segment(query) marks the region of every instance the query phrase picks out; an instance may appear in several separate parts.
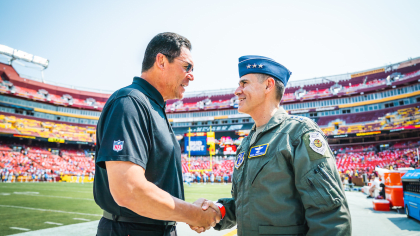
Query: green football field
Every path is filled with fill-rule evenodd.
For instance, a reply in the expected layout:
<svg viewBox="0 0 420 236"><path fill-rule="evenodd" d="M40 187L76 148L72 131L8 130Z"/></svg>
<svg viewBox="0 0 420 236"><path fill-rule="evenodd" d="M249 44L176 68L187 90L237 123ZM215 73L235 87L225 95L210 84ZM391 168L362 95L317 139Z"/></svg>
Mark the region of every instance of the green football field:
<svg viewBox="0 0 420 236"><path fill-rule="evenodd" d="M93 184L61 183L0 183L0 235L9 235L29 231L85 222L100 219L102 212L100 208L96 205L93 199L92 188ZM185 185L185 189L186 201L192 202L201 197L212 200L216 200L222 197L229 197L230 193L231 185L217 184L213 185L193 184L191 186Z"/></svg>

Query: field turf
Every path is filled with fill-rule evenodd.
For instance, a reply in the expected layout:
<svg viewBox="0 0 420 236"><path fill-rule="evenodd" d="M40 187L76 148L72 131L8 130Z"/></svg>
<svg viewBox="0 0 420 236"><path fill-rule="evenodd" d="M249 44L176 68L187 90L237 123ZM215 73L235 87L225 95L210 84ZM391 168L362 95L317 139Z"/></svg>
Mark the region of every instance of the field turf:
<svg viewBox="0 0 420 236"><path fill-rule="evenodd" d="M93 199L92 188L93 184L61 183L0 183L0 235L9 235L24 232L22 229L35 230L85 222L100 219L103 211L96 205ZM231 185L217 184L212 185L192 184L191 186L185 185L185 189L186 201L192 202L201 197L212 200L216 200L222 197L229 197L230 193ZM13 227L19 228L21 229L13 229Z"/></svg>

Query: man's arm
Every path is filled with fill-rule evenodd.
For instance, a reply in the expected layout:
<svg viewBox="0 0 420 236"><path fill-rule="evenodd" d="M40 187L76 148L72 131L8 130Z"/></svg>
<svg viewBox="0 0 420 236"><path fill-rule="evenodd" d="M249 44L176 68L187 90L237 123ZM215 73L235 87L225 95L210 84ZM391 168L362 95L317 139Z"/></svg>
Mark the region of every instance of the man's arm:
<svg viewBox="0 0 420 236"><path fill-rule="evenodd" d="M110 190L112 196L118 205L129 209L140 215L153 219L171 221L184 222L190 225L196 225L208 228L215 225L221 218L217 219L217 213L213 210L203 211L200 206L194 205L183 201L172 196L147 180L144 175L145 171L142 167L131 162L125 161L106 161L106 165Z"/></svg>
<svg viewBox="0 0 420 236"><path fill-rule="evenodd" d="M291 160L295 175L295 183L305 209L305 216L309 229L306 235L351 235L351 218L347 202L337 169L336 169L334 157L328 146L328 144L324 137L318 132L310 132L303 135L297 140L293 140L292 143L299 142L296 147L293 160Z"/></svg>

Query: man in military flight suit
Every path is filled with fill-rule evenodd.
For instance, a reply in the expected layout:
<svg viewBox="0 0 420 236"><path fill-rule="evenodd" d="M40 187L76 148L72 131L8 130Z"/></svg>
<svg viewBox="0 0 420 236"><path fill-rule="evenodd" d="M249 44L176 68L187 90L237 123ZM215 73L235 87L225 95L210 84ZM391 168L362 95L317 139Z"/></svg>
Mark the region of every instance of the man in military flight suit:
<svg viewBox="0 0 420 236"><path fill-rule="evenodd" d="M221 211L223 218L214 229L219 230L231 228L237 224L238 236L271 235L351 235L351 219L348 205L336 166L334 155L329 147L324 134L315 122L308 118L300 116L290 116L279 104L291 73L283 66L269 58L258 56L244 56L239 59L239 71L240 77L239 86L235 92L239 99L239 112L248 114L254 119L255 124L250 133L243 141L237 151L232 188L232 198L223 198L218 200L218 205L223 204ZM210 207L217 209L212 202L208 201L203 204L203 209ZM191 227L199 232L199 228Z"/></svg>

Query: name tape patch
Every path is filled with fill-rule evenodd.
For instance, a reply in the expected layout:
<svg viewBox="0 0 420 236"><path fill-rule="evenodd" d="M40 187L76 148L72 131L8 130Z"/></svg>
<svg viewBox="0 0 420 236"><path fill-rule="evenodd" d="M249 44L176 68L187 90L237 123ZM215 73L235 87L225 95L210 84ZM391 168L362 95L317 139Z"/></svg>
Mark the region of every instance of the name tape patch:
<svg viewBox="0 0 420 236"><path fill-rule="evenodd" d="M265 155L268 149L269 144L267 143L268 144L259 145L251 148L249 156L249 158L252 158L260 156Z"/></svg>
<svg viewBox="0 0 420 236"><path fill-rule="evenodd" d="M239 169L239 168L242 164L244 161L244 156L245 152L240 152L242 153L239 153L235 162L235 168L238 169Z"/></svg>

